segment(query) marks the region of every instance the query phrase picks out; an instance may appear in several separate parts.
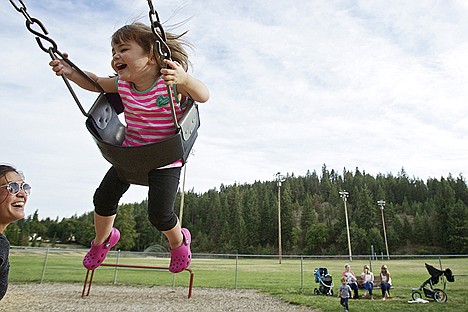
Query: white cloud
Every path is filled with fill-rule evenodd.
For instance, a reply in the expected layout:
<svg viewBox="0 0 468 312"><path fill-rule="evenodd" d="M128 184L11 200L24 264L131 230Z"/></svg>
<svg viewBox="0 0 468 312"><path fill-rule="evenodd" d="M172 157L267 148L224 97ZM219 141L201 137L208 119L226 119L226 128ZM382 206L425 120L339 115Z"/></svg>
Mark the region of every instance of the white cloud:
<svg viewBox="0 0 468 312"><path fill-rule="evenodd" d="M423 179L467 172L466 119L468 53L468 9L463 1L395 1L390 5L385 1L312 1L299 3L295 1L240 1L160 1L155 6L166 25L188 21L174 31L190 30L187 37L195 46L193 74L207 83L212 95L208 103L200 105L202 122L194 156L189 160L186 189L201 191L227 184L271 180L276 172L304 174L310 169L319 171L323 164L337 170L358 168L372 174L398 172L403 166L409 175ZM47 65L49 57L38 48L32 36L24 27L24 17L6 3L0 6L0 39L5 44L0 53L2 64L0 79L2 129L10 134L3 140L1 161L14 164L23 170L33 186L29 210L39 209L40 216L66 216L92 211L92 195L108 167L84 126L84 120L60 79L55 77ZM49 1L25 1L29 13L43 22L61 50L69 52L72 60L84 69L91 69L101 75L111 74L109 44L110 34L122 25L139 18L144 22L147 18L147 1ZM122 202L140 201L146 197L146 188L133 186ZM93 103L95 95L76 90L86 107Z"/></svg>

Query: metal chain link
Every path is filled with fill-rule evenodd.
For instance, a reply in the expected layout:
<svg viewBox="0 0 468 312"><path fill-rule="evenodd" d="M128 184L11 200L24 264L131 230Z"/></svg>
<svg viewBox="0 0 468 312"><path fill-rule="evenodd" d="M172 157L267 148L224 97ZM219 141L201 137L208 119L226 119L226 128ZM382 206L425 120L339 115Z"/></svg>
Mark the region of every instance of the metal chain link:
<svg viewBox="0 0 468 312"><path fill-rule="evenodd" d="M26 20L26 27L30 32L36 36L35 38L41 50L49 54L52 60L56 60L58 56L67 63L82 76L98 88L101 92L105 92L100 85L85 73L77 66L71 61L63 53L59 51L58 47L55 41L48 36L47 35L49 34L46 28L40 20L29 15L27 8L22 0L18 0L21 5L19 6L12 0L10 2L16 10L24 16ZM82 113L84 115L87 117L89 116L82 106L68 79L62 74L61 76L63 80ZM43 39L44 40L50 43L50 47L45 47L43 43ZM33 29L33 25L37 25L40 29L39 31Z"/></svg>
<svg viewBox="0 0 468 312"><path fill-rule="evenodd" d="M167 38L164 30L160 21L159 16L153 5L152 0L148 0L149 10L149 17L151 24L151 28L154 35L155 35L158 48L158 53L162 61L163 60L167 59L172 61L171 51L167 43ZM167 92L169 97L172 114L172 118L175 126L178 130L180 127L178 120L173 101L174 96L173 91L169 85L166 85ZM168 65L165 67L170 68L170 66Z"/></svg>
<svg viewBox="0 0 468 312"><path fill-rule="evenodd" d="M165 59L170 59L172 58L171 54L171 50L167 44L167 40L166 35L159 18L158 14L153 5L152 0L148 0L149 10L149 17L151 24L151 28L153 33L157 39L158 53L163 61Z"/></svg>
<svg viewBox="0 0 468 312"><path fill-rule="evenodd" d="M22 13L25 18L30 22L32 23L32 22L31 18L27 12L27 9L22 0L19 0L19 1L21 5L20 7L16 5L16 3L12 0L10 0L10 2L18 12Z"/></svg>
<svg viewBox="0 0 468 312"><path fill-rule="evenodd" d="M10 2L18 12L22 13L26 20L26 27L30 32L36 36L36 40L39 46L44 52L48 53L53 52L57 52L57 45L51 38L47 36L48 32L46 28L41 21L36 18L30 16L24 3L22 0L18 0L21 6L19 6L12 0ZM52 45L46 49L42 42L42 39L47 41ZM40 29L40 31L32 29L33 25L37 25Z"/></svg>
<svg viewBox="0 0 468 312"><path fill-rule="evenodd" d="M57 59L57 55L64 61L66 62L81 75L98 88L101 92L105 92L100 85L92 79L77 66L66 57L63 53L59 51L58 47L55 41L48 36L48 31L41 21L36 18L30 16L24 3L22 0L18 0L19 6L14 0L10 0L10 2L15 9L25 17L26 21L26 27L30 32L36 36L35 38L41 50L49 54L52 59L53 60ZM149 17L153 34L155 35L158 48L158 53L161 59L163 60L167 59L172 60L171 51L167 43L166 35L161 23L157 12L154 8L152 1L148 0L149 10ZM83 108L79 100L65 75L61 75L66 85L82 113L88 118L89 115ZM173 113L174 122L177 128L179 127L172 101L173 96L172 91L168 85L167 90L169 95ZM43 40L47 41L50 44L49 47L44 47ZM33 25L37 25L40 29L39 31L33 29Z"/></svg>

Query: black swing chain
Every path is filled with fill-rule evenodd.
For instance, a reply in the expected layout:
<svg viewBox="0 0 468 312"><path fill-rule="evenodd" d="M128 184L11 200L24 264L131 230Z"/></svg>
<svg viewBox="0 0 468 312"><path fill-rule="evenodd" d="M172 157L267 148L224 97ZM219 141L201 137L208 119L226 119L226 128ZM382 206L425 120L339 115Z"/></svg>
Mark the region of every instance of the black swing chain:
<svg viewBox="0 0 468 312"><path fill-rule="evenodd" d="M159 16L153 5L152 0L148 0L149 10L149 17L151 24L151 29L157 40L158 50L161 59L171 59L171 52L169 47L166 42L167 40L165 32L160 21Z"/></svg>
<svg viewBox="0 0 468 312"><path fill-rule="evenodd" d="M167 43L167 38L164 30L160 21L159 16L153 5L152 0L148 0L149 12L149 17L151 24L151 28L153 33L156 38L158 49L158 53L162 61L163 60L167 59L172 61L171 51ZM178 130L180 127L175 109L173 102L174 96L172 90L169 85L166 85L167 92L169 96L169 102L171 107L173 123ZM170 68L169 64L165 68Z"/></svg>
<svg viewBox="0 0 468 312"><path fill-rule="evenodd" d="M25 17L26 21L26 26L28 30L36 36L36 40L39 46L44 52L49 53L52 51L57 52L57 45L52 39L47 36L48 32L46 28L41 21L37 19L30 16L25 5L22 0L19 0L21 7L17 6L13 0L10 0L10 2L15 8L19 12ZM52 45L48 49L43 46L41 39L48 41ZM37 24L41 32L37 31L32 28L34 24Z"/></svg>
<svg viewBox="0 0 468 312"><path fill-rule="evenodd" d="M60 52L57 45L55 41L48 36L47 35L49 34L46 28L40 20L29 15L27 8L22 0L18 0L21 5L19 7L14 0L10 0L10 2L17 11L21 13L25 17L26 21L26 27L30 32L36 36L35 38L41 50L49 54L52 60L57 59L57 54L64 61L66 62L81 75L98 88L101 92L105 92L98 83L91 78L85 73L77 66L73 62L69 60L67 56ZM83 115L87 117L90 116L83 108L78 98L69 82L67 78L62 74L61 76ZM42 40L44 40L50 43L50 46L47 48L44 46ZM40 32L33 29L34 23L40 28Z"/></svg>
<svg viewBox="0 0 468 312"><path fill-rule="evenodd" d="M57 54L64 61L66 62L81 75L98 88L101 92L105 92L100 85L90 77L71 61L61 52L60 52L56 43L53 39L49 37L47 29L39 19L30 16L26 6L22 0L17 0L21 5L17 5L14 0L9 0L14 8L26 18L26 27L30 32L36 36L35 38L41 50L49 54L52 60L57 59ZM158 48L158 54L162 60L168 59L171 60L171 51L166 41L167 41L166 35L159 18L157 11L155 10L151 0L148 0L149 10L149 17L153 34L155 35ZM85 111L67 78L62 74L61 76L73 98L84 116L89 118L89 114ZM175 109L173 103L173 96L172 91L167 84L167 90L169 95L173 118L176 128L180 128L176 115ZM51 45L47 48L43 45L42 40L48 41ZM37 31L32 28L34 24L37 24L41 32Z"/></svg>

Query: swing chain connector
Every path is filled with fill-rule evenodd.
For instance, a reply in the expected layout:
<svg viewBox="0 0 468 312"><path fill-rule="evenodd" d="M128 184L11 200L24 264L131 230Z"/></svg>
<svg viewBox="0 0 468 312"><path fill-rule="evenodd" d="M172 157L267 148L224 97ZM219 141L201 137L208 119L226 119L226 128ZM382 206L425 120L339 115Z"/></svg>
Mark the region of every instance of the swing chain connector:
<svg viewBox="0 0 468 312"><path fill-rule="evenodd" d="M21 6L17 5L14 0L10 0L10 2L17 11L21 13L25 17L26 21L26 27L30 32L36 36L35 38L41 50L49 54L52 60L57 59L57 55L91 83L95 85L101 92L104 92L99 84L92 79L77 66L73 62L68 59L68 57L58 50L58 47L55 41L48 36L47 35L49 34L46 28L41 21L36 18L30 16L24 3L22 0L18 0ZM81 104L77 96L69 82L67 78L63 74L62 76L63 80L72 96L77 104L80 110L85 117L88 117L89 115L84 109ZM43 44L42 39L50 43L50 46L46 48ZM40 31L35 30L32 28L34 24L37 24L40 29Z"/></svg>
<svg viewBox="0 0 468 312"><path fill-rule="evenodd" d="M50 54L51 52L56 53L58 49L57 45L54 40L47 36L49 34L46 28L41 21L36 18L30 16L24 3L22 0L18 0L21 5L22 6L18 6L13 0L10 0L10 2L17 11L21 13L25 17L26 21L26 27L30 32L36 36L36 40L40 48L45 52ZM43 45L42 40L48 41L52 45L47 48ZM40 31L35 30L31 27L36 24L40 29Z"/></svg>

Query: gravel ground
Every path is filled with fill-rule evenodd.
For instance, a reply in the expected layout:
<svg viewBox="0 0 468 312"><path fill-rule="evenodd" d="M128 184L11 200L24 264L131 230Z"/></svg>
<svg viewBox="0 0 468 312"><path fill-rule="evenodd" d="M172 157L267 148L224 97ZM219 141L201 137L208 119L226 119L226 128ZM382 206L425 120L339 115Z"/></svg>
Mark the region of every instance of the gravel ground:
<svg viewBox="0 0 468 312"><path fill-rule="evenodd" d="M193 287L193 294L191 299L187 299L188 289L180 287L173 288L169 287L161 287L109 286L94 285L88 297L81 298L83 284L26 284L24 285L10 285L7 294L0 303L0 311L18 312L49 311L110 311L114 312L121 311L234 311L273 311L292 312L319 311L300 306L289 304L277 298L250 290L214 289Z"/></svg>

